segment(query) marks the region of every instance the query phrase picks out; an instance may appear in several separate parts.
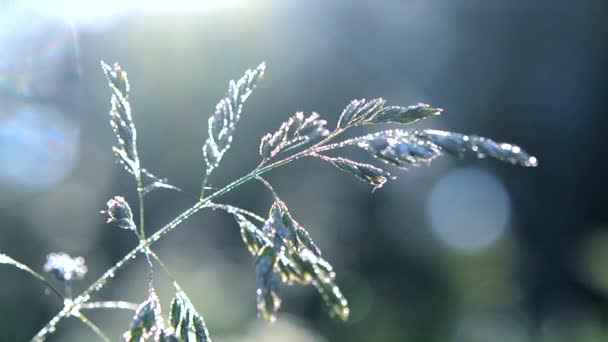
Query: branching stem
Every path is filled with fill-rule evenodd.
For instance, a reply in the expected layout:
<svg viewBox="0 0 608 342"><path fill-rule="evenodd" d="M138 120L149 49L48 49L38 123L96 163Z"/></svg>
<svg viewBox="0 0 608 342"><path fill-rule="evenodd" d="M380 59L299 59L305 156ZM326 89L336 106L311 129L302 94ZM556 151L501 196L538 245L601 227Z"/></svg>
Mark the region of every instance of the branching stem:
<svg viewBox="0 0 608 342"><path fill-rule="evenodd" d="M174 287L177 291L182 291L181 287L176 280L168 268L160 258L157 254L152 251L150 251L150 255L154 258L161 268L171 280Z"/></svg>
<svg viewBox="0 0 608 342"><path fill-rule="evenodd" d="M230 183L221 189L202 199L191 207L176 217L170 222L149 237L145 239L145 230L143 226L143 193L138 191L140 199L140 244L128 253L76 298L65 305L63 309L52 318L32 339L32 341L43 341L50 334L54 332L58 323L64 318L68 316L74 311L90 300L91 296L100 291L115 274L121 270L142 252L148 256L151 254L150 246L156 242L162 237L174 229L181 223L200 210L209 207L213 207L212 201L232 191L241 185L254 179L271 170L272 170L321 150L325 151L324 145L345 131L345 128L340 128L335 130L323 140L302 151L280 160L255 169L238 179ZM339 146L327 145L332 148L341 147ZM205 190L205 183L201 189ZM141 188L139 182L137 188Z"/></svg>

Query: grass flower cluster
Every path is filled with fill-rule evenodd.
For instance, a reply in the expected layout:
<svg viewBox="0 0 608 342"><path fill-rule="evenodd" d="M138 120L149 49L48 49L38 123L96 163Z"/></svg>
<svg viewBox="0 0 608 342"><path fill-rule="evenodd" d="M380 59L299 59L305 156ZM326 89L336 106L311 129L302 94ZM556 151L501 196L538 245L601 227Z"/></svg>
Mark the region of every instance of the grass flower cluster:
<svg viewBox="0 0 608 342"><path fill-rule="evenodd" d="M138 196L137 203L130 204L120 195L107 200L107 224L132 231L138 240L137 245L80 294L72 296L71 281L84 279L87 269L83 257L72 257L64 253L50 253L43 269L65 283L65 290L54 289L44 275L6 255L0 253L0 264L11 265L27 272L48 286L63 303L63 307L31 340L42 341L55 332L64 319L75 318L86 324L102 341L110 341L109 337L84 314L86 310L105 308L134 311L133 320L125 323L124 341L212 341L204 320L205 309L198 310L152 248L155 243L194 214L204 209L220 209L233 216L245 246L255 259L255 275L257 282L257 307L260 318L273 322L281 306L280 288L284 285L312 285L318 292L330 315L347 321L350 311L347 300L336 283L336 274L306 229L290 212L287 204L263 177L265 173L305 157L328 163L377 189L397 177L385 170L387 166L405 170L411 167L427 165L436 158L445 155L463 156L466 152L525 167L537 166L537 159L516 145L496 142L485 137L435 130L405 130L401 126L442 114L442 109L425 104L402 106L387 105L385 98L352 100L339 115L337 126L333 128L317 113L296 113L281 124L276 131L267 133L261 138L259 148L260 164L243 176L208 194L207 183L231 147L245 103L266 71L264 63L245 72L240 79L230 82L225 97L220 100L208 122L207 138L202 147L201 157L204 168L199 201L150 235L145 223L145 195L159 188L179 190L165 179L156 176L144 167L138 153L137 134L130 103L130 86L126 72L118 64L110 65L101 63L111 91L110 124L117 138L112 151L134 180ZM141 294L146 299L139 304L122 301L91 301L92 296L96 294L133 260L140 256L146 259L148 266L148 289ZM273 195L273 202L266 215L258 215L246 209L221 202L222 196L251 181L259 182ZM175 291L169 308L162 309L154 280L158 270L170 279ZM346 148L361 149L380 162L374 165L344 157L339 151ZM343 134L363 126L380 127L377 132L341 140ZM386 124L400 127L387 129Z"/></svg>

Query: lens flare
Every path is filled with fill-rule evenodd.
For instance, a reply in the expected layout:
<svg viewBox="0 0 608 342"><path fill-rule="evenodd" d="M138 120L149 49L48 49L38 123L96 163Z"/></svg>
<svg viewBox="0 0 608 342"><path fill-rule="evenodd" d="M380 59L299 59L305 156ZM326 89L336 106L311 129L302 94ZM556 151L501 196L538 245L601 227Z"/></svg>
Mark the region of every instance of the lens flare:
<svg viewBox="0 0 608 342"><path fill-rule="evenodd" d="M78 46L73 26L68 23L37 16L14 5L0 6L0 21L4 22L0 29L0 44L6 48L0 49L0 184L16 191L31 191L44 189L61 181L73 167L78 148L78 126L73 117L80 107L81 98L80 93L81 81Z"/></svg>
<svg viewBox="0 0 608 342"><path fill-rule="evenodd" d="M92 0L88 1L74 0L59 0L55 1L41 0L21 0L11 7L30 12L50 18L73 21L82 27L93 28L103 28L113 24L119 19L129 14L155 14L159 13L201 11L210 12L234 7L244 4L246 0L175 0L171 1L159 0Z"/></svg>
<svg viewBox="0 0 608 342"><path fill-rule="evenodd" d="M74 124L64 118L61 113L50 108L30 105L25 105L12 109L11 114L4 114L0 112L0 171L0 182L21 191L35 190L49 187L64 179L73 166L76 158L78 130Z"/></svg>

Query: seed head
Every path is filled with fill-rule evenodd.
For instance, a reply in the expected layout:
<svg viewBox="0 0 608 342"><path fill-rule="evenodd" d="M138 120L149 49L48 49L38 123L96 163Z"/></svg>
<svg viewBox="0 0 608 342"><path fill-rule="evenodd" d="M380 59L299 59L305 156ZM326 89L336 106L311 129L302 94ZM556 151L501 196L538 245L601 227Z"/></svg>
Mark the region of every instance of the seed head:
<svg viewBox="0 0 608 342"><path fill-rule="evenodd" d="M133 221L133 215L130 207L128 203L122 196L116 196L107 202L107 211L102 211L102 213L108 213L108 218L107 223L115 223L119 227L125 229L136 230L136 227Z"/></svg>

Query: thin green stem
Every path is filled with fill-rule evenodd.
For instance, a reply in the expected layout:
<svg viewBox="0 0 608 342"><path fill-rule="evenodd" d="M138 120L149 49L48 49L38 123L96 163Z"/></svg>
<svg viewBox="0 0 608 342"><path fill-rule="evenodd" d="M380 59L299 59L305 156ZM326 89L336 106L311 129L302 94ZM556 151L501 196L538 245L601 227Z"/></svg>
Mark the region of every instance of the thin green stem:
<svg viewBox="0 0 608 342"><path fill-rule="evenodd" d="M151 255L159 265L163 271L164 271L171 280L173 285L177 291L182 291L182 290L175 278L167 267L157 254L151 251Z"/></svg>
<svg viewBox="0 0 608 342"><path fill-rule="evenodd" d="M306 156L343 132L345 129L337 129L323 140L308 148L295 154L270 164L255 169L238 179L230 183L223 188L204 198L175 218L170 222L146 239L142 239L139 245L128 253L91 285L81 294L69 303L46 324L32 339L32 341L42 341L48 335L54 332L58 323L64 318L68 316L76 308L78 308L88 301L91 297L102 289L111 278L133 260L140 252L144 252L162 237L174 229L185 220L203 208L208 207L214 199L232 191L241 185L269 171ZM140 210L140 215L142 216L143 210Z"/></svg>
<svg viewBox="0 0 608 342"><path fill-rule="evenodd" d="M83 314L79 312L76 315L80 320L82 322L86 325L102 340L106 342L110 342L111 341L103 332L100 328L91 321Z"/></svg>
<svg viewBox="0 0 608 342"><path fill-rule="evenodd" d="M35 271L31 268L25 264L12 258L0 253L0 264L5 264L9 265L26 272L43 283L47 287L60 299L63 301L65 299L64 295L52 286L47 280L45 276Z"/></svg>
<svg viewBox="0 0 608 342"><path fill-rule="evenodd" d="M142 179L141 174L137 174L135 178L136 180L138 197L139 207L139 232L138 236L141 244L143 244L146 248L142 251L145 255L148 264L149 272L149 276L148 287L149 289L153 288L153 265L148 254L150 250L146 239L145 224L145 216L144 193L144 188Z"/></svg>
<svg viewBox="0 0 608 342"><path fill-rule="evenodd" d="M72 280L70 279L68 279L64 281L65 287L65 294L66 298L71 299L72 297Z"/></svg>
<svg viewBox="0 0 608 342"><path fill-rule="evenodd" d="M45 337L54 332L58 323L64 318L70 316L71 312L85 303L89 301L91 297L102 289L107 283L111 279L121 270L133 260L150 245L156 242L163 236L172 230L189 217L203 208L199 202L178 216L146 240L147 246L141 243L127 254L93 283L82 293L72 301L65 304L63 309L54 316L32 339L32 341L43 341Z"/></svg>
<svg viewBox="0 0 608 342"><path fill-rule="evenodd" d="M144 187L142 178L140 173L135 175L135 179L137 188L138 199L139 205L139 237L141 241L146 238L145 228L145 224L144 199L143 200L144 194Z"/></svg>
<svg viewBox="0 0 608 342"><path fill-rule="evenodd" d="M258 180L271 192L275 200L279 201L279 197L270 183L260 176L259 175L255 178Z"/></svg>
<svg viewBox="0 0 608 342"><path fill-rule="evenodd" d="M49 283L43 275L35 271L28 266L11 258L14 263L13 265L20 269L25 271L34 277L42 282L60 299L61 299L64 304L68 301L71 301L71 281L66 281L66 296L63 295ZM78 318L84 323L92 329L99 337L104 338L104 341L109 341L97 326L96 326L82 314L79 314Z"/></svg>
<svg viewBox="0 0 608 342"><path fill-rule="evenodd" d="M340 142L327 145L320 146L316 148L315 148L311 151L314 153L322 152L339 148L353 145L357 142L356 139L348 139Z"/></svg>
<svg viewBox="0 0 608 342"><path fill-rule="evenodd" d="M26 271L39 280L44 283L45 286L51 290L57 297L63 301L65 298L63 294L62 294L47 281L45 277L37 272L34 271L28 267Z"/></svg>
<svg viewBox="0 0 608 342"><path fill-rule="evenodd" d="M135 303L123 301L102 301L96 302L85 303L81 305L80 309L118 309L122 309L127 310L136 311L139 305Z"/></svg>
<svg viewBox="0 0 608 342"><path fill-rule="evenodd" d="M58 323L64 318L70 315L73 310L90 300L91 296L100 291L115 274L121 270L141 252L156 242L162 237L174 229L185 220L200 210L206 207L212 200L233 190L237 187L253 179L259 173L259 169L253 171L229 184L206 198L198 202L193 206L179 215L166 225L145 240L146 244L141 243L127 254L93 283L81 294L69 303L46 324L32 339L32 341L42 341L48 335L54 332Z"/></svg>
<svg viewBox="0 0 608 342"><path fill-rule="evenodd" d="M204 197L205 192L207 183L211 174L212 171L213 170L208 167L206 168L205 174L203 178L202 186L201 187L201 192L200 199L201 201Z"/></svg>
<svg viewBox="0 0 608 342"><path fill-rule="evenodd" d="M210 203L206 206L213 209L218 209L226 211L229 213L236 213L248 216L256 220L261 222L265 222L265 218L262 217L250 211L235 206L224 204Z"/></svg>

